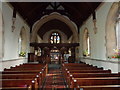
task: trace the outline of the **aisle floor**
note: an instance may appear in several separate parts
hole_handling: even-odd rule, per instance
[[[52,90],[59,90],[59,89],[63,90],[64,89],[65,90],[66,86],[62,73],[61,69],[59,65],[49,65],[49,70],[47,75],[46,78],[43,89],[45,90],[49,90],[47,89]]]

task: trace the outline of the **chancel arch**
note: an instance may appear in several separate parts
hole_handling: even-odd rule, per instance
[[[78,33],[77,26],[69,19],[64,16],[59,14],[60,13],[54,13],[56,12],[53,13],[49,15],[44,16],[38,21],[34,24],[32,31],[32,35],[31,42],[34,42],[35,40],[36,35],[38,31],[42,26],[43,24],[51,20],[55,19],[59,20],[63,22],[67,25],[68,25],[68,26],[72,32],[73,33],[74,41],[75,42],[77,43],[78,41]]]
[[[114,49],[117,49],[117,42],[118,44],[117,40],[118,36],[117,38],[118,34],[117,36],[118,32],[116,29],[118,29],[118,19],[117,21],[118,17],[118,2],[115,3],[114,2],[110,9],[107,17],[106,26],[106,45],[107,57],[111,57],[115,52],[114,53]]]

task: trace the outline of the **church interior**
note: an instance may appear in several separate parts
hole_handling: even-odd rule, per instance
[[[0,89],[5,90],[58,90],[67,90],[71,89],[80,90],[120,90],[120,28],[120,1],[112,2],[106,2],[101,2],[0,2],[0,73]]]

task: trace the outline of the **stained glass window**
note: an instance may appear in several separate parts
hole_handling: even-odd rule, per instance
[[[60,39],[61,41],[59,34],[60,33],[55,32],[51,34],[50,39],[50,43],[53,43],[51,44],[56,43],[60,43]]]

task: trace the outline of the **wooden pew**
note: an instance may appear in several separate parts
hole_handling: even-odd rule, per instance
[[[73,64],[75,63],[72,64],[68,65],[70,64],[65,65],[67,64],[62,64],[62,67],[83,67],[88,66],[92,67],[92,65],[84,64]]]
[[[92,86],[78,86],[78,90],[120,90],[120,85],[94,85]]]
[[[68,70],[70,71],[66,71],[69,73],[111,73],[111,70]]]
[[[27,67],[31,68],[35,68],[44,67],[46,65],[38,64],[22,64],[24,65],[16,66],[15,68],[19,68],[21,67],[22,68],[29,68]],[[10,67],[13,69],[14,67]]]
[[[86,78],[99,77],[119,77],[119,74],[117,73],[74,73],[70,74],[70,76],[68,78],[68,83],[69,87],[70,87],[72,79],[75,78]]]
[[[38,64],[34,63],[36,64],[32,63],[25,63],[25,64],[15,67],[18,68],[16,67],[23,68],[34,68],[38,69],[39,67],[43,67],[45,69],[46,75],[48,72],[48,64]]]
[[[0,90],[32,90],[32,88],[30,87],[1,87]]]
[[[115,86],[116,85],[120,85],[120,79],[119,74],[113,74],[112,75],[111,70],[103,70],[103,68],[99,68],[88,65],[80,64],[76,64],[70,63],[72,64],[65,64],[62,66],[62,70],[64,74],[65,79],[69,86],[69,88],[71,83],[71,88],[78,88],[79,86],[79,90],[104,90],[110,89],[112,90]],[[119,87],[120,86],[116,87],[116,90],[120,89],[119,88]],[[109,86],[104,86],[103,86],[104,84],[107,85]],[[96,85],[98,86],[99,84],[99,87],[96,87]],[[111,85],[113,86],[110,87],[110,85]],[[94,86],[94,87],[91,86],[95,85]],[[80,87],[83,86],[82,88]],[[88,87],[85,87],[86,86]],[[91,88],[93,89],[90,89]]]
[[[64,72],[64,77],[66,81],[66,83],[70,84],[69,83],[69,78],[70,74],[75,73],[111,73],[111,71],[109,70],[101,70],[97,69],[99,70],[66,70],[66,72]]]
[[[75,65],[77,64],[75,64],[73,64],[73,65],[73,67],[71,63],[70,66],[65,66],[67,65],[65,64],[63,64],[62,69],[63,72],[65,73],[66,70],[94,70],[95,69],[96,70],[101,69],[99,70],[103,70],[103,68],[99,68],[88,65],[86,67],[86,64],[78,64],[77,65],[78,66],[74,66]],[[70,64],[68,64],[67,64],[68,65]],[[81,65],[82,65],[82,66],[81,67]]]
[[[86,64],[81,64],[83,63],[79,64],[78,63],[76,64],[77,63],[73,64],[75,63],[72,63],[68,64],[63,64],[62,67],[63,74],[67,84],[68,84],[69,87],[70,81],[70,76],[69,78],[70,73],[111,73],[111,70],[103,70],[103,68],[100,68],[94,67],[90,65]]]
[[[89,67],[93,67],[98,69],[100,69],[96,67],[98,66],[93,66],[88,64],[84,64],[75,63],[71,64],[62,64],[62,67],[65,68],[78,68]],[[99,68],[102,69],[104,68]]]
[[[41,88],[44,81],[46,74],[46,68],[47,66],[46,65],[38,64],[25,64],[15,67],[10,68],[12,69],[5,69],[5,71],[1,73],[4,74],[18,74],[16,75],[20,76],[16,78],[22,78],[20,79],[25,78],[25,77],[22,77],[22,75],[18,75],[19,74],[27,74],[25,75],[29,74],[28,77],[26,77],[26,79],[29,79],[27,78],[29,77],[33,78],[29,75],[32,74],[34,74],[35,78],[36,77],[39,84],[39,88],[40,86]],[[12,76],[14,75],[10,75]],[[8,76],[7,77],[8,79]]]
[[[93,67],[70,67],[65,69],[69,70],[102,70],[104,69]]]
[[[117,73],[73,73],[69,76],[75,78],[81,78],[94,77],[108,77],[112,76],[119,77],[119,74]]]
[[[42,78],[35,74],[2,74],[2,79],[28,79],[37,80],[37,82],[39,86],[39,88],[42,84],[41,79]]]
[[[12,69],[5,69],[5,71],[12,71],[25,70],[38,70],[42,71],[43,77],[45,77],[48,71],[47,72],[48,68],[48,65],[43,64],[45,65],[39,64],[23,64],[23,65],[11,68]]]
[[[72,82],[71,88],[77,88],[79,86],[86,86],[99,85],[120,85],[120,77],[96,77],[92,78],[74,78]]]
[[[61,65],[66,66],[77,66],[84,65],[88,65],[90,64],[80,63],[66,63]]]
[[[13,76],[11,75],[15,76],[14,75],[19,75],[19,78],[23,77],[22,75],[24,75],[25,74],[29,76],[29,75],[34,74],[38,81],[39,87],[42,87],[44,80],[45,76],[44,78],[42,72],[39,71],[41,70],[32,70],[28,71],[30,70],[26,70],[24,71],[4,71],[3,70],[2,75],[7,74]],[[19,74],[22,74],[21,76]],[[16,76],[16,77],[17,77],[18,76]],[[26,77],[27,77],[28,76],[26,76]],[[11,78],[12,78],[12,77],[11,76]]]
[[[4,79],[0,80],[2,82],[2,86],[3,88],[6,87],[4,88],[9,87],[7,88],[12,87],[22,87],[25,88],[23,87],[27,88],[31,88],[33,90],[37,90],[38,89],[38,85],[36,81],[37,80],[27,79]]]
[[[38,66],[35,68],[31,67],[35,65],[30,66],[32,65],[27,65],[27,67],[26,68],[22,67],[21,69],[21,67],[17,67],[16,69],[16,67],[9,69],[5,69],[5,71],[20,71],[24,73],[26,72],[29,71],[36,71],[41,72],[42,76],[41,75],[42,80],[41,81],[43,82],[46,75],[46,66],[43,67],[43,64],[41,68],[40,65],[36,65]],[[25,72],[23,72],[24,70]]]
[[[2,74],[2,79],[26,79],[30,78],[35,79],[36,77],[37,79],[36,74]]]

